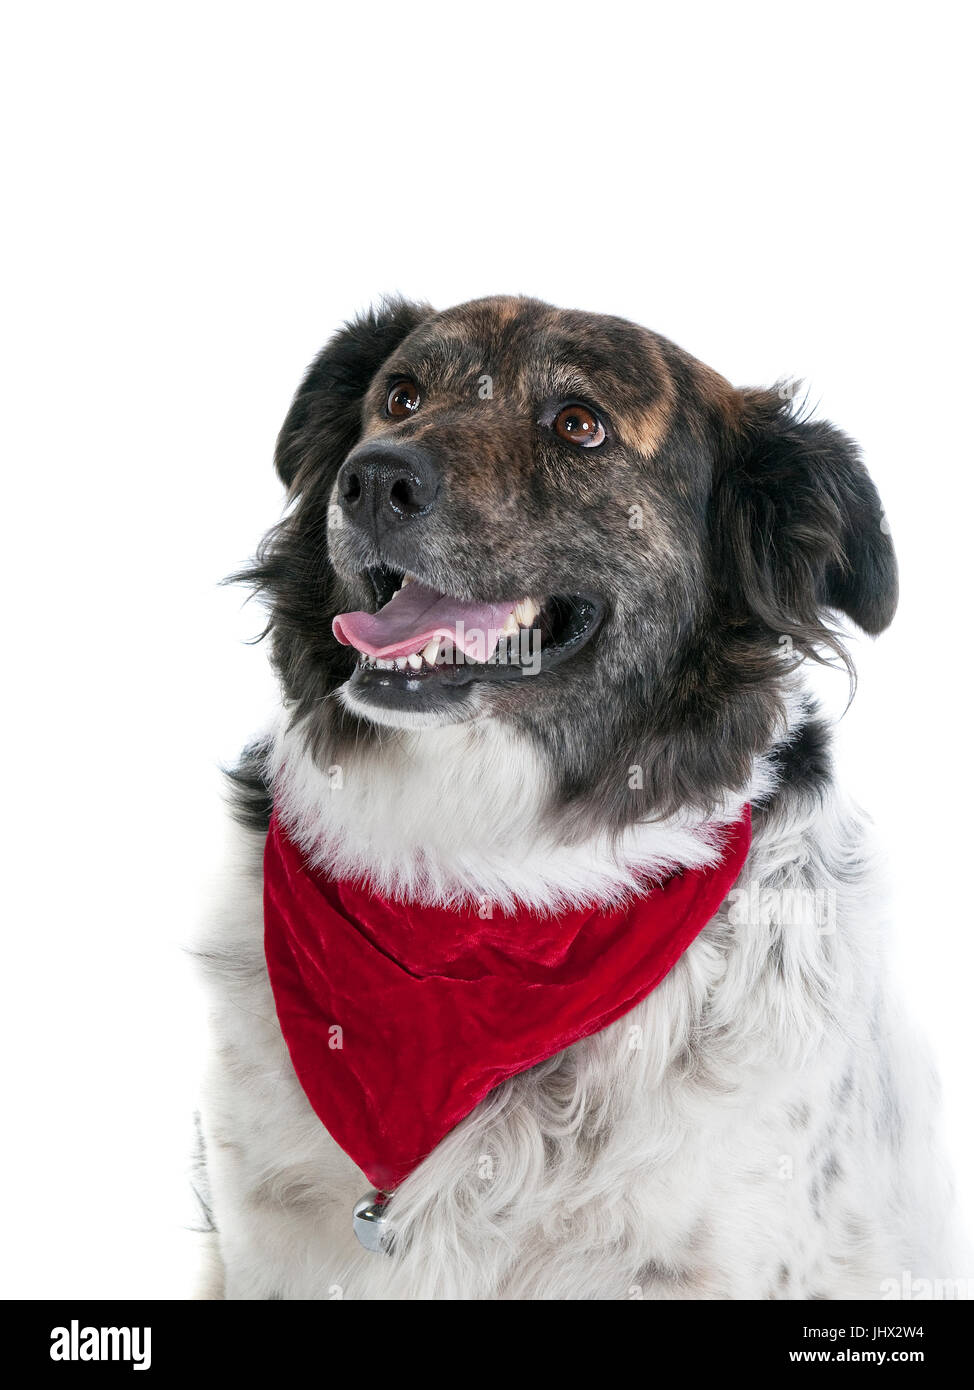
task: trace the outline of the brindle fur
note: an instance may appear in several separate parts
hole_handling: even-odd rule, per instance
[[[570,664],[539,682],[512,682],[487,692],[492,716],[530,734],[553,769],[559,791],[550,812],[578,835],[715,803],[723,793],[746,786],[755,754],[767,747],[782,712],[781,687],[791,668],[782,647],[800,658],[841,649],[822,609],[839,609],[872,634],[889,624],[897,602],[896,563],[878,497],[852,442],[834,427],[796,417],[788,393],[737,389],[664,338],[619,319],[552,308],[536,301],[495,297],[439,313],[396,300],[343,328],[312,364],[283,425],[277,444],[276,465],[295,502],[286,520],[271,533],[247,576],[270,602],[273,652],[287,698],[299,719],[318,708],[351,674],[354,655],[331,635],[331,615],[375,602],[361,574],[380,560],[406,570],[420,564],[432,584],[463,599],[489,599],[593,591],[610,607],[600,634]],[[443,471],[444,489],[434,513],[377,547],[360,531],[333,525],[336,475],[347,454],[363,439],[421,443]],[[546,404],[576,397],[606,411],[611,437],[598,451],[576,450],[537,426]],[[403,374],[419,382],[425,398],[415,417],[401,422],[383,415],[389,381]],[[383,738],[382,730],[344,709],[328,739],[333,750]],[[644,770],[641,787],[627,773],[633,764]]]

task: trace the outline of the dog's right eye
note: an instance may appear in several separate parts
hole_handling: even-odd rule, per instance
[[[392,386],[387,399],[387,413],[394,418],[406,418],[417,410],[420,404],[421,398],[418,386],[410,379],[405,379],[397,382]]]

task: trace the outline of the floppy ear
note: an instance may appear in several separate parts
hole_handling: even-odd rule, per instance
[[[430,307],[395,298],[385,301],[347,324],[332,337],[313,362],[295,396],[278,437],[275,454],[275,468],[289,490],[307,463],[317,470],[332,466],[336,471],[360,435],[362,398],[375,372],[410,331],[434,312]]]
[[[840,649],[825,620],[823,609],[840,610],[870,635],[887,628],[895,612],[898,591],[896,559],[880,501],[852,440],[828,423],[802,420],[774,390],[739,392],[739,414],[729,432],[717,471],[711,508],[717,574],[737,615],[754,615],[774,632],[790,635],[800,648],[812,654],[818,645]]]

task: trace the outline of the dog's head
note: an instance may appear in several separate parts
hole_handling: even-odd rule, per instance
[[[285,518],[264,543],[253,577],[270,597],[275,658],[290,703],[312,732],[327,725],[330,753],[382,741],[388,728],[413,729],[472,719],[516,725],[542,751],[560,805],[608,829],[684,806],[706,806],[746,784],[754,758],[774,735],[791,658],[839,649],[827,612],[838,609],[871,635],[888,625],[896,605],[896,563],[877,495],[850,440],[830,425],[799,419],[786,390],[739,390],[660,336],[619,319],[557,309],[530,299],[490,298],[442,312],[397,300],[347,326],[329,342],[305,376],[280,433],[275,464],[292,500]]]

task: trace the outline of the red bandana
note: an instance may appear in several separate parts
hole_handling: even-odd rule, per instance
[[[322,1123],[378,1189],[390,1191],[499,1083],[607,1026],[635,1006],[658,985],[719,908],[742,868],[752,838],[748,807],[740,820],[727,830],[722,861],[716,867],[676,873],[634,901],[606,909],[569,910],[556,916],[449,909],[396,902],[350,880],[336,880],[309,866],[273,817],[264,857],[265,952],[280,1024],[299,1081]]]

